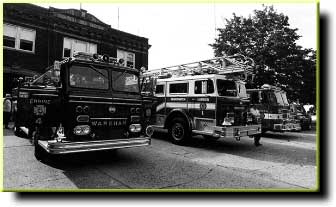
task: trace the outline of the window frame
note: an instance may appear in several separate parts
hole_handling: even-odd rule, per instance
[[[165,84],[157,84],[155,90],[155,95],[161,95],[159,96],[165,95]],[[163,88],[162,93],[157,93],[156,91],[158,86],[162,86],[162,90]]]
[[[87,65],[83,64],[74,64],[70,66],[68,70],[68,75],[67,79],[68,83],[68,86],[73,89],[79,89],[90,90],[99,91],[103,91],[105,92],[110,90],[111,86],[110,73],[108,69],[109,68],[97,67],[95,65],[91,65],[98,69],[103,70],[105,70],[107,72],[108,82],[108,87],[107,89],[97,88],[78,87],[77,87],[73,85],[72,86],[70,82],[71,80],[70,81],[71,68],[74,66],[82,67],[86,67],[90,68]]]
[[[235,98],[239,97],[238,90],[238,86],[236,82],[232,80],[223,79],[217,78],[215,84],[216,82],[216,94],[217,92],[218,96],[225,97],[235,97]],[[220,91],[220,89],[218,85],[218,81],[224,81],[233,83],[235,87],[235,95],[233,96],[229,95],[231,96],[227,95],[221,95],[219,89]],[[233,89],[228,89],[231,90]]]
[[[125,50],[119,49],[117,49],[117,59],[119,55],[119,54],[123,54],[124,64],[123,62],[122,66],[130,68],[135,68],[136,60],[136,54],[134,52],[130,52]],[[133,67],[128,67],[127,64],[127,57],[130,53],[133,57]],[[118,60],[119,62],[119,59]]]
[[[134,72],[130,71],[113,70],[111,72],[110,78],[111,76],[111,85],[112,91],[120,93],[139,94],[141,94],[140,82],[140,78],[138,74]],[[138,79],[137,83],[139,91],[137,92],[131,91],[117,90],[115,89],[113,83],[114,85],[113,73],[115,72],[126,73],[131,74],[137,76]]]
[[[188,81],[183,81],[179,82],[172,82],[168,83],[168,94],[171,95],[185,95],[189,94],[189,85],[190,85]],[[173,84],[187,84],[187,92],[185,93],[171,93],[171,85],[175,85]]]
[[[211,79],[198,79],[200,80],[195,80],[194,83],[194,94],[197,95],[205,95],[214,94],[215,92],[215,85],[213,80]],[[201,93],[196,93],[196,84],[197,82],[201,82]],[[212,86],[212,92],[209,92],[208,89],[208,85],[211,80]],[[208,93],[203,93],[203,88],[204,90],[203,86],[204,86],[203,82],[206,82],[206,87],[205,85],[207,92]]]
[[[16,25],[13,24],[3,23],[5,30],[6,25],[10,27],[14,27],[15,29],[15,37],[11,36],[7,36],[3,34],[3,39],[5,39],[5,36],[8,37],[14,38],[14,47],[11,47],[3,45],[3,48],[11,50],[16,50],[22,52],[30,53],[35,54],[36,38],[36,34],[37,34],[35,29],[33,29]],[[22,31],[24,30],[28,31],[32,32],[32,33],[34,37],[32,43],[32,50],[25,50],[20,48],[21,44],[21,40],[29,41],[31,40],[22,39],[21,36],[23,32]]]
[[[72,57],[73,55],[76,44],[76,42],[81,42],[86,44],[86,51],[81,51],[79,52],[93,53],[97,53],[98,49],[98,44],[81,40],[80,39],[76,39],[71,37],[63,37],[63,42],[62,57],[63,59],[67,58],[69,58],[64,56],[64,50],[66,49],[70,49],[70,56],[68,57]],[[65,43],[66,39],[70,41],[70,48],[66,48],[65,45]],[[90,52],[91,46],[94,45],[96,46],[96,51],[94,52]]]

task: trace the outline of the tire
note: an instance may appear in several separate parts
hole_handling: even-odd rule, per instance
[[[28,130],[28,136],[27,134],[28,139],[33,139],[34,129],[35,131],[34,127],[29,127]]]
[[[38,140],[42,139],[41,138],[40,134],[38,129],[33,133],[32,134],[33,138],[32,136],[34,147],[34,154],[36,159],[44,163],[45,162],[49,159],[49,154],[38,144]]]
[[[191,136],[191,133],[187,122],[182,118],[175,118],[170,122],[168,132],[171,139],[172,143],[179,145],[183,145],[187,143],[189,140]]]
[[[24,133],[20,128],[19,126],[15,125],[14,124],[13,132],[14,130],[14,135],[18,137],[24,137]]]

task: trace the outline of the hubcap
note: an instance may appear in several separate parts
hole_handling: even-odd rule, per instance
[[[172,136],[175,140],[179,140],[183,139],[184,135],[184,129],[182,125],[183,124],[177,123],[175,123],[172,128]]]

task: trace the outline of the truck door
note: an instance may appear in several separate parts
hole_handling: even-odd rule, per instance
[[[206,80],[195,80],[193,89],[194,87],[193,96],[189,99],[191,99],[190,104],[190,113],[194,118],[197,130],[207,131],[210,130],[209,126],[214,126],[216,122],[215,119],[215,114],[216,116],[215,109],[216,109],[215,104],[215,97],[211,96],[214,92],[214,87],[213,80],[209,79],[204,79]]]
[[[162,82],[164,83],[159,83],[156,85],[155,94],[156,99],[157,97],[157,102],[154,107],[155,108],[154,111],[155,111],[154,116],[154,121],[155,125],[163,126],[167,112],[166,111],[166,99],[167,87],[166,82]]]

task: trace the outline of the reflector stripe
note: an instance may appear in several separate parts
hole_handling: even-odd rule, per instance
[[[197,109],[201,110],[200,107],[201,102],[195,103],[186,104],[188,103],[169,102],[165,102],[160,104],[156,107],[156,111],[159,111],[166,107],[167,108],[175,108],[192,109]],[[204,110],[215,110],[216,108],[216,104],[214,103],[206,103],[206,109]]]

